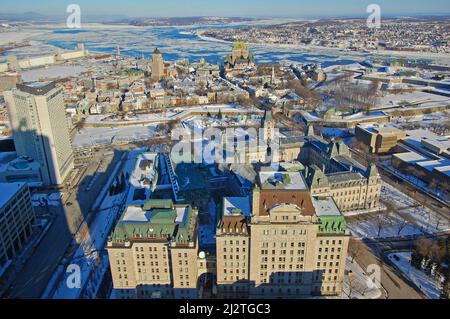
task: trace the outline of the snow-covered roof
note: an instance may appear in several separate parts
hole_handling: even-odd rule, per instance
[[[426,160],[427,158],[417,153],[413,152],[406,152],[408,153],[404,153],[394,154],[393,156],[405,162],[411,163],[409,162],[415,162],[423,160]]]
[[[292,172],[265,171],[259,173],[259,175],[261,184],[264,189],[265,187],[279,189],[300,190],[307,190],[306,184],[302,175],[300,171]]]
[[[320,198],[313,197],[312,202],[316,212],[316,215],[320,217],[321,216],[341,216],[341,213],[332,197]]]
[[[143,207],[137,206],[128,206],[122,219],[122,221],[129,222],[147,222],[150,220],[150,216],[147,214],[148,213],[141,208]]]

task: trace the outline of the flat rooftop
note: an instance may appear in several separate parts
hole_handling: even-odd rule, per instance
[[[25,184],[24,182],[17,182],[13,183],[0,183],[0,208],[2,208]]]
[[[412,163],[420,161],[427,160],[428,158],[419,154],[415,152],[405,152],[407,153],[402,153],[394,154],[393,156],[403,161],[408,163]]]
[[[402,131],[397,128],[393,126],[387,124],[377,123],[362,123],[356,126],[364,130],[373,134],[394,134],[399,133]]]
[[[159,157],[157,153],[141,153],[137,158],[136,164],[134,169],[129,180],[130,186],[129,192],[127,198],[127,204],[143,204],[143,202],[150,199],[158,181],[159,171],[158,173],[159,162],[158,164]]]
[[[264,171],[259,174],[261,189],[274,189],[297,190],[307,190],[306,183],[300,171],[291,172],[279,171]]]
[[[45,95],[56,87],[56,83],[54,82],[31,82],[33,83],[21,84],[17,84],[16,86],[17,90],[22,91],[20,92],[28,93],[34,95]]]
[[[316,215],[320,217],[321,216],[340,216],[342,215],[335,202],[333,198],[331,197],[320,198],[318,197],[312,197],[312,202],[316,212]]]

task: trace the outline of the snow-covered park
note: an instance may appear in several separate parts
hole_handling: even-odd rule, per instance
[[[430,277],[424,272],[416,268],[411,265],[411,260],[412,252],[396,252],[388,255],[389,260],[397,266],[407,278],[409,278],[429,299],[439,299],[441,290],[441,284],[434,279]]]
[[[353,236],[360,238],[383,238],[400,237],[430,233],[429,234],[440,232],[449,231],[450,227],[449,220],[439,215],[432,210],[419,204],[416,200],[405,194],[385,182],[382,187],[381,198],[391,204],[394,210],[393,212],[382,212],[371,214],[357,216],[349,220],[349,227]]]
[[[145,140],[155,135],[156,129],[156,125],[131,125],[133,126],[113,127],[91,127],[82,129],[74,136],[73,145],[79,147],[93,146],[121,142],[129,142]]]

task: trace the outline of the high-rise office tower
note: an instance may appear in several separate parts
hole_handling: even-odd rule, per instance
[[[164,74],[164,61],[161,52],[156,48],[153,53],[152,58],[152,79],[156,81],[160,81],[163,78]]]
[[[16,150],[19,156],[25,156],[33,159],[39,162],[41,166],[41,176],[42,180],[45,185],[55,185],[62,184],[74,167],[74,159],[69,132],[62,92],[62,88],[56,86],[55,83],[38,83],[31,85],[26,85],[18,84],[16,89],[4,93],[8,108]]]

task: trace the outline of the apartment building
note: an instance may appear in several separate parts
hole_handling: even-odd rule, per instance
[[[107,244],[114,289],[116,298],[146,299],[151,298],[168,298],[185,299],[198,297],[198,243],[197,212],[188,205],[178,205],[169,200],[161,200],[151,199],[146,201],[141,205],[129,205],[124,211]]]

